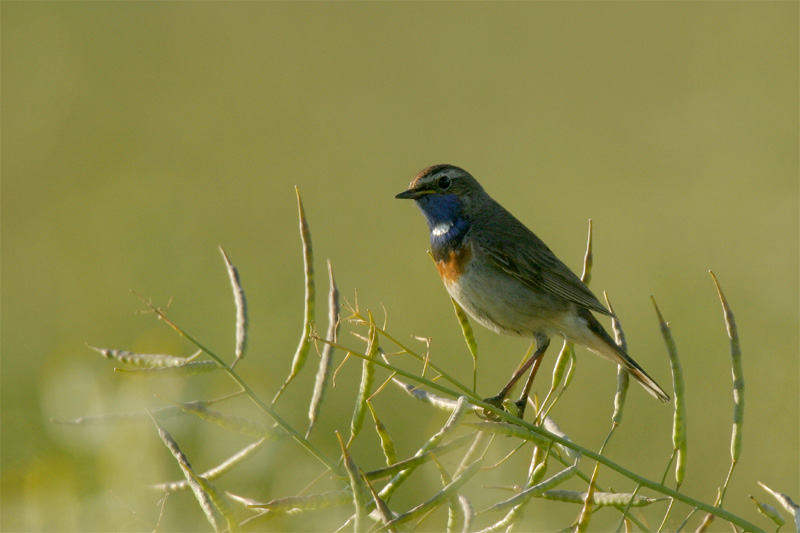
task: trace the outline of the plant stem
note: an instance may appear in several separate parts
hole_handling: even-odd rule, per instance
[[[241,388],[251,400],[255,404],[271,418],[288,434],[338,476],[344,476],[345,472],[340,466],[328,458],[281,417],[277,414],[273,408],[262,400],[258,396],[240,376],[216,354],[180,328],[165,315],[163,311],[145,300],[146,305],[162,320],[178,333],[220,365]]]

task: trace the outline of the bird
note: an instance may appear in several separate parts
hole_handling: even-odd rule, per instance
[[[502,334],[533,339],[537,349],[516,372],[498,395],[486,399],[487,402],[500,408],[516,382],[546,351],[551,338],[560,337],[580,345],[625,369],[652,395],[666,403],[671,398],[609,335],[593,313],[616,318],[542,240],[488,194],[476,179],[464,169],[448,164],[438,164],[424,169],[415,176],[408,189],[394,197],[413,200],[426,219],[430,235],[430,251],[447,292],[473,319],[489,330]],[[535,367],[521,397],[516,402],[518,418],[523,418]]]

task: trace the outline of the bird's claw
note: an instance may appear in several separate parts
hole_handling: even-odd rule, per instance
[[[482,400],[486,403],[506,411],[508,411],[504,405],[505,401],[505,396],[498,395]],[[495,413],[487,409],[484,409],[478,413],[480,417],[490,421],[499,421],[500,417]]]
[[[486,403],[508,412],[521,419],[523,418],[525,409],[527,405],[527,398],[521,398],[514,402],[500,395],[499,395],[482,400]],[[487,409],[484,409],[478,412],[478,416],[486,420],[493,421],[499,421],[500,417],[495,413]]]
[[[516,416],[520,419],[524,419],[524,412],[528,402],[528,397],[522,397],[513,403],[516,407],[517,412]]]

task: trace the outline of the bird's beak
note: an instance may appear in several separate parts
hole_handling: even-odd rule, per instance
[[[423,196],[429,194],[431,194],[435,191],[424,189],[419,189],[411,188],[407,190],[396,195],[395,198],[400,199],[417,199]]]

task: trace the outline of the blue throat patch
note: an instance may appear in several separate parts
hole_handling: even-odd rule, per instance
[[[435,227],[431,232],[431,251],[435,260],[439,261],[449,256],[451,251],[458,251],[469,228],[469,222],[463,218],[457,218],[454,222],[446,231],[442,230],[443,226],[439,226],[437,231]]]
[[[455,195],[430,195],[419,198],[416,202],[426,219],[430,231],[431,251],[435,260],[439,261],[449,256],[449,252],[458,250],[469,228],[470,224],[463,214],[463,205],[459,197]]]

